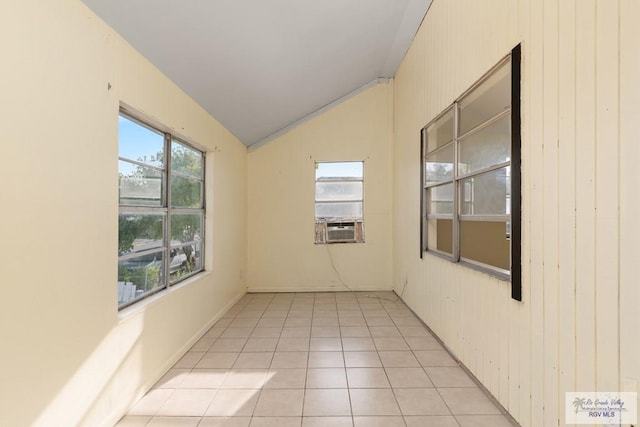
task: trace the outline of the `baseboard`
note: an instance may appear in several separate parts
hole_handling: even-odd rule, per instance
[[[243,290],[208,321],[203,327],[199,329],[185,345],[179,349],[169,361],[165,364],[161,370],[161,373],[152,385],[156,382],[183,356],[215,323],[223,317],[226,312],[242,298],[247,292]]]
[[[176,362],[181,359],[191,347],[235,304],[247,293],[244,290],[236,296],[217,313],[202,327],[188,340],[186,344],[179,348],[174,354],[158,371],[152,378],[151,380],[143,385],[142,389],[145,390],[138,398],[144,396],[166,373]]]
[[[400,294],[394,289],[394,292],[400,301],[402,301],[423,325],[432,335],[436,340],[454,360],[463,371],[465,371],[478,387],[500,411],[502,415],[506,417],[513,426],[521,426],[517,421],[489,390],[475,375],[455,354],[451,348],[432,330],[429,326],[406,302]]]
[[[249,287],[247,290],[248,293],[287,293],[296,292],[300,293],[305,292],[352,292],[350,291],[359,292],[388,292],[393,291],[393,288],[383,288],[371,286],[358,287],[348,288],[344,286],[312,286],[308,287],[292,286],[290,287]]]

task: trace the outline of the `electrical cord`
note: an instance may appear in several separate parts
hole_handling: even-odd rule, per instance
[[[404,278],[402,289],[399,295],[399,298],[402,299],[404,295],[405,289],[406,291],[406,287],[408,283],[408,281],[406,277],[405,276],[405,280]]]
[[[330,245],[326,245],[327,251],[331,264],[332,267],[340,284],[348,290],[352,292],[354,292],[354,290],[344,282],[335,264],[335,262],[329,246]]]
[[[345,283],[340,274],[336,266],[335,261],[331,252],[329,245],[326,245],[327,251],[330,261],[332,267],[335,273],[339,283],[348,290],[352,292],[357,292]],[[383,300],[395,303],[401,301],[401,297],[395,299],[391,299],[379,296],[373,295],[365,295],[365,297],[379,300]],[[404,292],[404,286],[401,294]],[[405,285],[406,287],[406,282]]]

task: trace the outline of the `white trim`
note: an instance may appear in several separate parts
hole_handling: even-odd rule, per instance
[[[142,314],[152,306],[161,302],[165,296],[167,296],[174,292],[178,292],[183,288],[203,279],[208,276],[213,274],[213,272],[209,270],[202,270],[186,278],[182,281],[175,283],[171,286],[167,286],[123,308],[118,310],[118,323],[126,322],[128,318],[137,315]]]
[[[337,284],[332,286],[328,285],[324,285],[304,287],[299,286],[281,287],[266,288],[264,287],[249,287],[247,290],[248,293],[290,293],[295,292],[299,293],[310,292],[382,292],[393,291],[393,287],[384,288],[369,286],[347,288],[341,284]]]
[[[161,366],[151,378],[151,379],[142,385],[139,392],[133,400],[135,402],[147,393],[169,370],[177,361],[181,359],[196,342],[219,320],[227,313],[229,309],[239,301],[242,297],[246,295],[247,291],[243,291],[235,297],[216,314],[201,328],[182,346]]]
[[[248,151],[252,151],[285,134],[304,123],[320,115],[338,105],[358,94],[376,85],[389,82],[392,79],[388,77],[380,77],[369,82],[347,94],[329,103],[315,111],[297,120],[275,132],[264,138],[263,138],[252,144],[248,145]]]

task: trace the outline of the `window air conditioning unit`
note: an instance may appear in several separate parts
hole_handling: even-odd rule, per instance
[[[363,233],[363,224],[362,220],[346,220],[334,221],[318,220],[316,223],[315,244],[336,243],[349,243],[364,242]]]
[[[332,222],[327,224],[327,243],[342,242],[355,242],[355,222]]]

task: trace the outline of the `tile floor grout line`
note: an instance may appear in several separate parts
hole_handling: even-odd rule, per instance
[[[312,305],[311,310],[311,325],[309,331],[309,343],[307,349],[307,365],[305,371],[304,385],[302,403],[302,408],[301,425],[305,415],[305,404],[306,398],[307,384],[309,369],[310,355],[311,337],[311,330],[313,322],[313,315],[314,305]],[[313,299],[315,302],[315,294]]]
[[[380,361],[381,367],[384,373],[388,383],[395,402],[397,406],[400,413],[401,420],[405,427],[407,426],[402,409],[395,393],[394,389],[387,372],[386,368],[383,363],[379,353],[379,351],[376,346],[376,355]],[[365,322],[369,331],[370,335],[373,336],[368,324],[365,317]],[[380,304],[387,315],[389,316],[388,312],[384,306],[384,305]],[[374,344],[375,346],[375,340],[373,340]]]
[[[457,364],[471,379],[485,396],[489,399],[494,406],[499,410],[500,414],[506,418],[508,422],[515,426],[519,426],[503,405],[497,400],[466,366],[459,359],[455,357],[453,353],[449,348],[431,328],[400,298],[399,298],[418,321],[440,345]],[[432,379],[426,371],[426,367],[422,367],[430,380]],[[435,385],[434,383],[434,388],[439,389]],[[457,417],[454,416],[457,423]],[[391,291],[395,294],[395,290]]]
[[[346,359],[344,353],[344,348],[342,340],[342,336],[340,326],[338,326],[340,335],[341,335],[340,339],[340,343],[342,350],[342,355],[344,367],[345,379],[347,387],[347,394],[349,401],[349,405],[351,416],[351,420],[352,426],[355,426],[355,415],[353,410],[353,406],[351,396],[351,388],[349,378],[347,374],[346,365]],[[339,315],[337,313],[338,319],[338,323],[340,323]],[[359,304],[358,302],[358,307],[360,307]],[[336,309],[337,311],[337,306]]]
[[[343,296],[335,292],[319,294],[314,292],[312,298],[302,300],[302,305],[310,305],[312,313],[311,318],[311,324],[309,327],[309,336],[305,375],[303,383],[304,383],[302,404],[302,415],[299,423],[304,424],[304,401],[308,384],[307,377],[310,365],[311,342],[315,320],[325,318],[315,316],[322,311],[333,311],[335,306],[337,323],[337,334],[336,338],[340,344],[340,351],[342,358],[343,365],[342,370],[344,372],[347,388],[351,413],[351,424],[355,426],[355,416],[353,413],[353,405],[351,401],[351,383],[347,374],[348,369],[345,352],[344,338],[340,320],[339,310],[351,311],[355,314],[354,308],[358,308],[359,317],[362,317],[365,327],[369,334],[368,340],[375,350],[376,357],[381,361],[380,351],[403,351],[402,349],[386,350],[381,350],[375,342],[375,338],[371,329],[376,322],[369,322],[368,319],[373,319],[377,317],[375,313],[368,316],[366,313],[370,310],[374,312],[382,307],[382,312],[389,318],[395,330],[399,332],[399,336],[408,348],[408,354],[418,362],[419,369],[424,373],[431,383],[437,394],[444,403],[451,415],[453,421],[458,425],[460,416],[468,414],[452,414],[450,405],[444,399],[441,390],[449,387],[436,387],[426,370],[428,366],[424,366],[418,357],[417,352],[421,351],[419,344],[414,342],[417,347],[413,348],[405,334],[413,334],[411,330],[402,332],[399,328],[404,327],[410,328],[412,325],[401,318],[407,317],[404,311],[411,313],[412,318],[417,320],[422,328],[423,328],[443,347],[445,352],[456,361],[457,365],[452,367],[458,367],[474,382],[475,386],[464,388],[474,389],[478,388],[482,390],[484,396],[488,398],[491,402],[498,410],[498,414],[495,415],[505,419],[508,423],[512,421],[508,418],[501,405],[496,403],[478,383],[476,378],[456,359],[442,343],[439,339],[415,313],[402,302],[402,310],[396,311],[391,304],[386,304],[382,301],[390,301],[393,305],[397,304],[398,300],[394,301],[386,298],[381,298],[376,296],[364,295],[360,298],[357,292],[347,293],[355,297],[347,299],[338,298],[338,295]],[[239,317],[243,311],[260,311],[261,313],[249,333],[241,349],[239,350],[238,355],[245,353],[254,353],[246,350],[250,340],[255,339],[260,339],[266,337],[252,337],[260,322],[265,319],[265,312],[268,311],[270,306],[275,303],[282,303],[277,298],[275,293],[271,293],[263,297],[259,297],[254,294],[250,294],[239,303],[238,308],[232,307],[233,314],[223,319],[231,319],[227,323],[218,336],[214,338],[211,345],[203,351],[196,351],[202,353],[198,359],[185,369],[185,372],[192,373],[198,370],[197,366],[206,353],[216,353],[216,351],[210,351],[217,341],[225,338],[222,336],[227,329],[232,328],[231,323],[238,318],[247,319],[252,317]],[[382,362],[380,364],[386,379],[394,397],[395,403],[400,410],[400,417],[404,425],[408,425],[408,416],[403,413],[396,395],[396,390],[391,383],[389,376],[389,370],[392,366],[386,367]],[[159,404],[157,409],[148,418],[147,423],[151,423],[155,418],[168,417],[177,417],[180,415],[158,415],[160,409],[175,393],[178,389],[172,387],[166,398],[162,399],[163,403]],[[198,425],[205,421],[207,411],[213,402],[220,389],[219,387],[204,387],[215,392],[212,400],[204,411],[204,415],[193,418],[198,418]],[[276,343],[276,347],[271,355],[268,366],[268,371],[270,370],[274,360],[278,344],[284,332],[284,322],[280,328]],[[288,308],[287,315],[284,320],[286,321],[296,299],[294,293],[290,300],[288,298]],[[380,307],[372,306],[366,302],[363,298],[369,298],[376,299]],[[329,320],[323,320],[318,327],[329,327],[335,323]],[[258,396],[256,399],[256,406],[259,401],[266,382],[264,382],[258,390]],[[379,338],[384,338],[388,332],[384,330],[377,330]],[[253,422],[255,415],[255,405],[249,417],[249,422]],[[233,370],[237,360],[226,370],[226,375]],[[355,352],[364,352],[363,347],[356,347]],[[333,298],[317,298],[321,295],[331,295]],[[469,414],[475,416],[484,416],[484,414]],[[424,351],[437,351],[428,348]],[[330,417],[335,415],[328,414],[323,416]],[[384,322],[377,326],[384,327]],[[333,318],[331,316],[327,316],[327,319]],[[194,351],[190,348],[187,352]],[[274,307],[274,311],[280,310]],[[318,332],[323,336],[324,332]],[[328,335],[333,335],[333,331]],[[435,367],[441,367],[436,364]],[[216,327],[215,323],[212,328]]]

